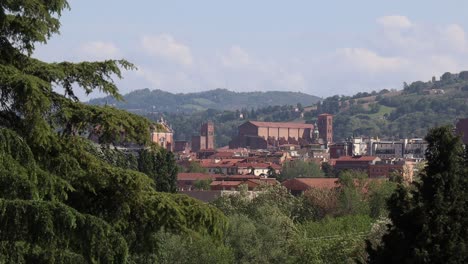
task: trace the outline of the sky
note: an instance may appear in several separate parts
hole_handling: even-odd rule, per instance
[[[38,45],[33,56],[46,61],[89,61],[124,58],[136,65],[138,69],[124,72],[122,80],[115,80],[123,94],[143,88],[166,90],[175,93],[199,92],[219,88],[226,88],[233,91],[267,91],[274,90],[302,92],[322,97],[337,95],[347,95],[384,89],[402,89],[403,82],[428,81],[434,76],[438,78],[445,72],[457,72],[468,69],[468,15],[468,1],[392,0],[317,1],[313,0],[235,0],[160,1],[154,0],[69,0],[71,8],[62,14],[60,35],[54,35],[46,45]],[[102,96],[99,92],[86,97],[82,91],[79,95],[81,100]]]

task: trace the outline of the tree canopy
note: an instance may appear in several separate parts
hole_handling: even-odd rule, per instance
[[[160,129],[157,125],[142,117],[107,106],[99,107],[81,103],[75,95],[75,89],[83,89],[88,94],[97,90],[118,98],[122,98],[112,78],[121,78],[121,69],[134,69],[132,64],[124,60],[112,60],[74,63],[68,62],[47,63],[33,58],[36,43],[46,43],[51,36],[59,32],[60,24],[59,19],[62,11],[70,7],[66,0],[6,0],[0,2],[0,231],[0,262],[25,263],[51,263],[55,262],[86,263],[122,263],[142,261],[156,249],[157,235],[163,229],[170,232],[209,234],[219,238],[226,225],[225,217],[219,210],[182,195],[156,192],[160,190],[174,192],[174,187],[167,178],[174,177],[173,157],[149,142],[151,129]],[[108,148],[112,144],[133,143],[149,147],[144,151],[157,158],[158,168],[165,171],[144,170],[135,165],[135,157],[127,156],[119,160],[112,158],[97,145],[80,136],[87,133],[93,128],[101,144]],[[147,168],[154,169],[153,164]]]

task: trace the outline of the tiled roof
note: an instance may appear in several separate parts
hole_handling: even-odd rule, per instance
[[[218,177],[215,178],[218,179],[224,178],[224,180],[228,181],[232,179],[237,180],[257,179],[258,179],[262,178],[260,176],[250,175],[230,175],[226,176],[222,175]]]
[[[376,159],[381,159],[375,156],[342,156],[337,159],[336,158],[336,162],[347,161],[374,161]]]
[[[249,121],[249,123],[259,127],[281,128],[308,128],[313,129],[315,125],[311,124],[298,123],[286,122],[267,122],[253,121]]]
[[[281,166],[278,165],[273,163],[269,164],[270,163],[237,163],[237,166],[240,168],[247,168],[251,167],[252,168],[263,168],[265,169],[271,166],[274,169],[281,169]]]
[[[229,159],[223,160],[219,162],[215,162],[210,159],[208,160],[204,159],[206,160],[201,160],[200,165],[205,168],[215,168],[219,167],[220,168],[235,167],[237,162],[240,161],[237,159],[233,159],[235,160]]]

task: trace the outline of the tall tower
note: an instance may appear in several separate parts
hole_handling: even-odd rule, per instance
[[[201,145],[202,150],[203,149],[214,149],[215,145],[214,144],[214,124],[212,121],[208,121],[207,123],[202,124],[200,134],[201,137],[205,137],[205,141],[202,147]]]
[[[325,114],[320,114],[318,117],[318,127],[320,138],[322,138],[327,144],[327,145],[332,143],[333,141],[333,115],[324,113]]]

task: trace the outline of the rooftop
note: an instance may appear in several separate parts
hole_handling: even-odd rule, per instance
[[[368,162],[381,159],[375,156],[342,156],[335,160],[336,162],[347,161],[370,161]]]
[[[261,127],[266,127],[285,128],[308,128],[313,129],[315,125],[311,124],[298,123],[286,122],[268,122],[252,121],[248,121],[248,123],[250,123],[256,126]]]

